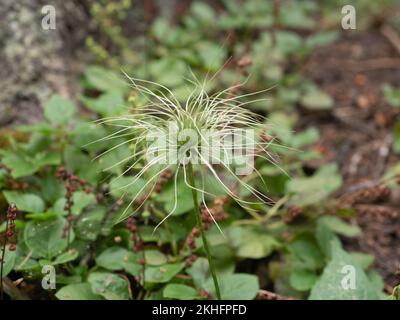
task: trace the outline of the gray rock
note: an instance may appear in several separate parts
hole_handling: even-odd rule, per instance
[[[80,70],[80,50],[84,45],[84,41],[88,28],[88,19],[87,1],[37,0],[0,0],[0,126],[12,123],[31,123],[40,120],[42,116],[42,105],[53,92],[69,97],[73,96],[78,87],[74,82],[75,76]],[[42,20],[44,16],[41,12],[42,6],[50,4],[56,8],[56,30],[46,30],[42,28]]]

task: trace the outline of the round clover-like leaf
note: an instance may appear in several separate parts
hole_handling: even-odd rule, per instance
[[[59,219],[42,222],[29,221],[26,225],[24,232],[24,239],[26,244],[34,256],[43,257],[50,259],[58,255],[67,248],[68,240],[66,237],[62,237],[62,231],[65,224],[66,220],[62,218],[57,218]],[[71,230],[70,239],[71,241],[74,237],[73,230]]]

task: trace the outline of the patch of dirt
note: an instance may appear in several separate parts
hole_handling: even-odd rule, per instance
[[[324,162],[337,161],[344,179],[344,185],[340,193],[344,194],[376,184],[378,180],[391,165],[400,160],[391,149],[393,138],[392,134],[394,122],[398,119],[399,110],[392,107],[385,102],[381,88],[384,83],[390,83],[396,86],[400,83],[400,55],[379,31],[369,31],[365,33],[347,33],[337,42],[316,50],[304,67],[304,74],[316,82],[320,88],[335,98],[335,108],[328,114],[303,114],[300,127],[314,125],[320,130],[321,138],[317,147],[326,155]],[[345,245],[349,249],[373,254],[376,258],[375,267],[384,278],[388,290],[400,282],[399,272],[400,266],[400,216],[398,212],[400,197],[395,193],[383,200],[379,199],[379,203],[369,203],[358,212],[356,219],[363,230],[363,234],[359,239],[345,240]],[[322,163],[315,163],[310,165],[318,166]]]

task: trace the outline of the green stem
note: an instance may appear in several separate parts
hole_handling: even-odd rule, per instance
[[[196,212],[196,218],[197,224],[200,230],[203,244],[206,254],[208,259],[210,272],[212,276],[216,293],[217,299],[221,300],[220,290],[216,273],[212,258],[211,256],[209,247],[204,228],[202,224],[201,217],[201,212],[198,204],[197,193],[195,189],[195,183],[192,165],[190,162],[187,166],[188,170],[188,175],[190,183],[193,188],[191,188],[194,205]]]

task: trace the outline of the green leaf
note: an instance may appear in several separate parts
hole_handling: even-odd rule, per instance
[[[164,85],[168,87],[174,87],[182,83],[183,83],[185,74],[187,70],[184,62],[174,57],[166,57],[154,61],[148,65],[149,71],[152,77],[159,83]]]
[[[197,291],[193,288],[189,286],[180,284],[169,284],[164,288],[163,293],[163,297],[166,298],[182,300],[191,300],[200,299],[200,297]]]
[[[99,171],[100,169],[97,162],[93,162],[89,155],[83,154],[81,150],[72,145],[67,145],[64,151],[64,158],[65,164],[67,169],[74,173],[81,178],[85,179],[90,183],[94,184],[98,183]]]
[[[385,300],[387,296],[384,292],[384,289],[385,285],[384,281],[381,275],[377,272],[373,270],[372,270],[368,272],[367,275],[370,281],[371,285],[374,289],[375,291],[379,293],[379,298],[383,300],[384,298]]]
[[[293,242],[288,246],[288,250],[290,254],[290,260],[292,265],[297,269],[317,270],[319,268],[323,266],[324,262],[324,258],[320,250],[316,244],[312,241],[307,239],[300,239]]]
[[[295,122],[293,118],[288,116],[287,114],[280,112],[273,112],[269,118],[271,123],[273,124],[272,133],[274,133],[283,143],[287,144],[291,144],[294,135],[293,134],[293,127]]]
[[[30,271],[33,269],[37,268],[39,265],[37,261],[33,259],[29,258],[29,256],[20,256],[16,257],[14,269],[16,271]]]
[[[192,278],[195,285],[198,289],[202,288],[204,284],[210,279],[211,279],[211,275],[209,271],[209,264],[207,258],[199,257],[194,263],[191,267],[186,270],[186,271]],[[234,265],[232,261],[228,260],[215,260],[214,263],[216,271],[218,277],[228,274],[232,274],[234,269]]]
[[[103,220],[106,213],[106,208],[102,206],[97,206],[92,209],[87,210],[78,216],[75,225],[75,229],[77,236],[81,239],[94,241],[97,237],[101,230],[103,225]]]
[[[128,300],[130,297],[129,288],[129,284],[127,280],[115,274],[102,272],[94,272],[89,275],[88,282],[90,283],[93,293],[103,296],[106,300]]]
[[[212,71],[216,71],[220,68],[224,61],[226,53],[223,47],[219,44],[214,43],[205,41],[201,41],[196,44],[196,48],[204,66],[208,70]]]
[[[167,20],[161,17],[159,17],[153,22],[151,27],[151,31],[154,36],[160,40],[161,40],[167,37],[168,33],[168,28],[169,30],[170,26]]]
[[[33,160],[33,164],[39,169],[47,165],[50,165],[55,166],[60,164],[61,162],[61,158],[59,153],[53,152],[50,153],[46,152],[42,152],[44,153],[39,153],[35,155],[35,157],[31,160]]]
[[[323,224],[324,225],[329,229],[334,232],[348,237],[355,237],[361,235],[362,232],[359,226],[350,224],[345,222],[339,218],[338,217],[330,216],[324,216],[319,219],[319,223]]]
[[[356,261],[359,266],[365,270],[369,268],[371,266],[375,259],[376,258],[372,255],[359,252],[351,252],[350,254],[355,261]]]
[[[318,130],[312,127],[311,127],[306,130],[298,133],[292,137],[291,145],[295,148],[299,148],[316,142],[319,138],[319,134]]]
[[[9,245],[5,247],[5,252],[3,268],[3,277],[5,277],[11,272],[14,267],[16,259],[16,251],[10,251],[9,249]],[[2,253],[2,249],[0,249],[0,256]]]
[[[94,100],[93,98],[81,97],[80,99],[88,108],[104,116],[109,116],[121,114],[122,112],[127,110],[127,108],[123,95],[120,91],[110,91],[105,93],[104,93]]]
[[[159,251],[157,250],[145,250],[144,252],[146,265],[151,265],[158,266],[167,263],[167,259],[165,255]]]
[[[208,4],[200,2],[194,2],[191,7],[190,10],[192,15],[203,23],[214,23],[215,21],[215,15],[214,11]]]
[[[177,274],[183,269],[184,265],[183,263],[176,263],[172,264],[165,264],[161,266],[153,266],[146,268],[145,275],[145,282],[148,283],[165,283],[169,281]]]
[[[334,101],[332,97],[325,93],[321,91],[317,90],[311,90],[311,91],[305,94],[301,100],[301,104],[305,107],[309,109],[316,110],[328,110],[334,107]]]
[[[44,106],[44,116],[54,125],[66,125],[72,118],[76,111],[75,105],[69,100],[61,96],[57,95],[53,95],[47,102]]]
[[[0,150],[1,154],[3,155],[2,162],[11,170],[11,174],[13,178],[18,178],[28,176],[33,174],[40,170],[43,167],[47,165],[58,165],[61,161],[59,154],[55,153],[43,152],[36,152],[33,156],[25,153],[20,150],[16,151],[6,150]]]
[[[208,262],[206,258],[198,258],[193,264],[191,267],[186,270],[186,271],[192,278],[195,285],[198,289],[202,287],[206,281],[210,278],[209,267]]]
[[[393,149],[398,155],[400,152],[400,121],[396,121],[396,122],[393,129],[393,134],[394,138],[393,145]]]
[[[192,196],[191,189],[187,187],[183,180],[179,179],[176,184],[177,204],[175,209],[172,215],[180,215],[184,213],[188,212],[194,208],[194,205]],[[169,213],[173,210],[175,203],[175,187],[174,183],[169,183],[166,187],[162,192],[158,198],[159,201],[164,202],[164,206],[165,212]]]
[[[328,227],[321,223],[317,223],[315,234],[315,237],[317,241],[319,247],[326,257],[330,258],[332,255],[331,256],[331,251],[332,243],[335,242],[340,246],[340,241],[337,235],[332,232]]]
[[[121,247],[110,247],[112,248],[108,248],[101,253],[96,259],[96,264],[99,266],[109,270],[120,270],[124,269],[124,264],[128,259],[128,258],[130,252],[126,249]]]
[[[307,14],[307,12],[301,8],[297,7],[298,2],[290,2],[291,5],[284,8],[280,11],[280,15],[279,19],[280,23],[286,27],[294,28],[299,29],[311,29],[315,26],[316,20],[312,18],[310,14]]]
[[[3,189],[5,187],[7,179],[8,174],[6,170],[4,169],[0,169],[0,189]]]
[[[94,194],[93,193],[89,193],[89,194],[83,191],[78,191],[73,194],[73,201],[74,203],[72,207],[72,213],[76,215],[78,215],[87,207],[96,203],[96,198]]]
[[[35,194],[31,194],[14,191],[3,191],[3,193],[6,199],[9,204],[13,203],[17,206],[18,210],[28,212],[40,212],[44,211],[45,207],[45,205],[42,199],[36,195]]]
[[[67,285],[74,284],[78,284],[82,283],[82,277],[79,275],[73,275],[69,276],[62,274],[57,274],[56,276],[56,280],[57,284]]]
[[[24,239],[26,244],[30,250],[34,253],[32,254],[40,257],[44,257],[50,259],[60,254],[67,246],[67,239],[62,237],[62,232],[63,228],[66,223],[66,220],[62,218],[58,218],[57,220],[48,221],[44,222],[39,222],[29,221],[26,225],[24,232]],[[71,229],[71,240],[73,239],[74,235]]]
[[[389,84],[384,84],[382,87],[383,93],[386,100],[392,107],[400,107],[400,89],[397,89],[393,87]]]
[[[277,31],[276,34],[276,45],[282,53],[287,54],[292,54],[298,52],[303,45],[302,42],[303,42],[301,37],[295,33],[294,32],[284,31]]]
[[[278,249],[281,245],[279,241],[275,238],[261,231],[248,227],[231,227],[228,231],[227,236],[229,239],[229,243],[235,248],[237,257],[259,259],[267,256],[271,254],[274,250]]]
[[[145,186],[146,182],[146,180],[140,178],[135,181],[136,182],[132,183],[133,182],[135,178],[122,176],[117,179],[115,179],[111,180],[110,185],[110,192],[113,197],[118,198],[119,198],[125,195],[125,196],[130,198],[131,199],[135,198],[143,187]],[[143,192],[147,189],[144,189],[141,194],[143,194]]]
[[[328,31],[326,32],[318,32],[313,34],[308,37],[306,41],[306,45],[310,48],[314,48],[318,46],[321,46],[326,45],[333,42],[337,40],[340,34],[336,31]]]
[[[289,281],[291,286],[295,289],[299,291],[306,291],[311,289],[317,280],[318,278],[317,274],[313,271],[308,270],[304,269],[293,269],[290,274]]]
[[[107,132],[104,127],[98,124],[84,122],[76,125],[71,133],[73,143],[77,148],[86,150],[91,151],[96,151],[101,150],[107,147],[109,141],[97,141],[107,136]]]
[[[128,273],[134,276],[138,275],[143,271],[143,267],[139,262],[141,256],[138,255],[132,252],[129,252],[127,256],[128,257],[124,259],[123,264],[124,270]]]
[[[251,300],[255,298],[258,292],[259,288],[258,278],[256,276],[247,274],[241,274],[232,274],[223,276],[219,278],[219,282],[221,294],[221,298],[225,300]],[[210,279],[204,284],[204,289],[209,292],[215,297],[216,296],[215,291],[214,285],[212,279]]]
[[[109,152],[100,157],[98,161],[99,169],[105,170],[105,171],[114,173],[118,175],[122,175],[126,169],[126,162],[121,163],[121,159],[126,159],[132,155],[132,151],[130,150],[128,145],[126,143],[123,145],[121,145],[117,148],[113,150],[109,150]],[[114,141],[113,146],[117,146],[120,141]]]
[[[58,217],[60,215],[57,213],[53,212],[49,211],[51,212],[37,213],[26,214],[25,217],[31,220],[40,221],[45,221],[52,220]]]
[[[314,300],[374,300],[380,298],[380,292],[377,291],[363,270],[347,251],[346,253],[337,242],[332,242],[331,253],[332,251],[332,258],[325,268],[322,275],[312,289],[309,299]],[[346,286],[342,282],[347,283],[347,279],[352,276],[355,276],[355,286],[354,288]],[[347,271],[346,267],[354,268],[354,273]]]
[[[94,194],[92,193],[87,194],[83,191],[78,191],[73,193],[73,205],[71,211],[73,215],[77,216],[82,213],[82,212],[85,208],[95,204],[96,202],[96,198]],[[60,214],[66,214],[66,211],[64,210],[65,204],[65,197],[58,199],[54,206],[54,211]]]
[[[37,167],[33,166],[32,162],[27,159],[21,154],[17,154],[13,152],[10,152],[6,151],[3,155],[2,161],[6,167],[7,167],[13,171],[11,173],[13,178],[18,178],[31,175],[37,171]]]
[[[328,195],[339,188],[342,183],[342,179],[340,175],[336,164],[327,164],[320,168],[312,177],[298,178],[293,178],[286,183],[287,192],[294,194],[290,200],[298,206],[304,206],[323,201]]]
[[[43,176],[39,181],[41,193],[40,194],[42,198],[43,199],[47,202],[49,203],[53,203],[58,199],[62,197],[64,193],[64,188],[62,182],[55,176],[54,172],[50,172]]]
[[[79,253],[78,251],[74,249],[71,249],[66,252],[58,256],[57,256],[55,260],[50,263],[53,265],[64,264],[71,261],[75,260],[79,255]]]
[[[113,91],[125,92],[129,87],[126,82],[122,80],[120,76],[111,71],[98,66],[90,66],[86,68],[84,75],[86,79],[92,87],[104,92]]]
[[[63,287],[59,290],[57,292],[55,295],[59,300],[103,300],[102,296],[93,293],[91,287],[92,286],[88,283],[80,283],[76,284],[71,284]]]

